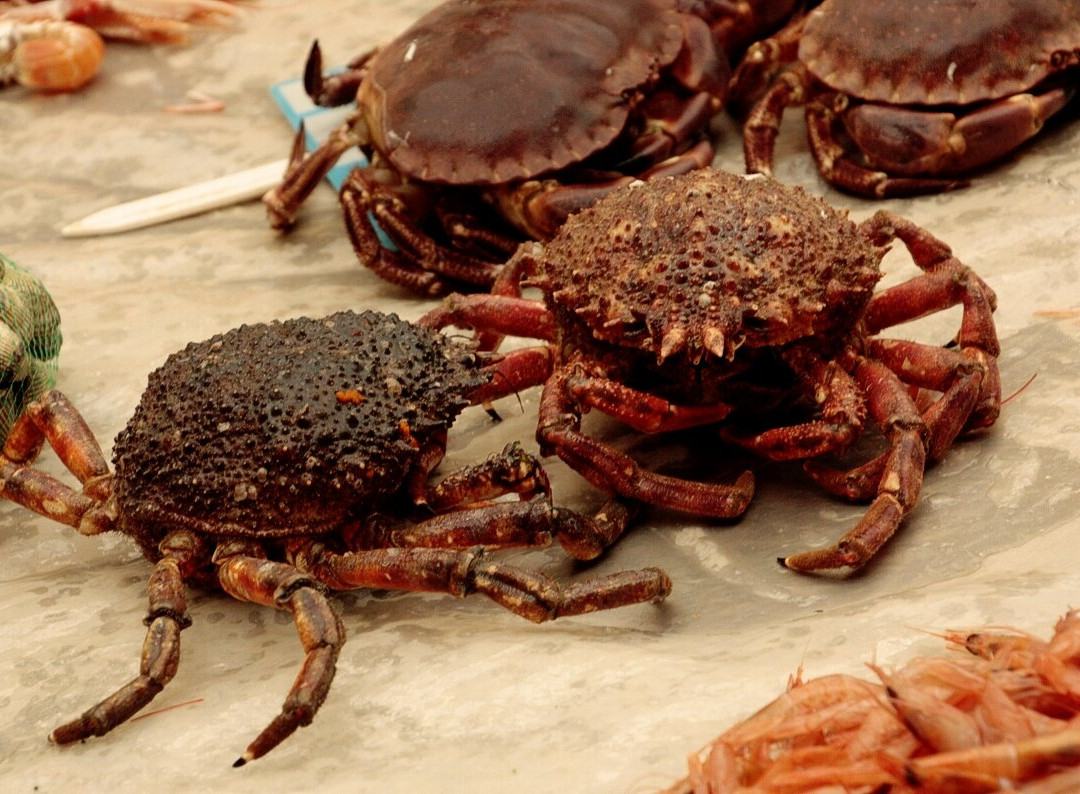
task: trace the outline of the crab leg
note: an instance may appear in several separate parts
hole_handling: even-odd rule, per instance
[[[351,173],[342,188],[340,197],[347,230],[358,257],[363,264],[393,283],[434,296],[450,292],[456,285],[490,287],[499,269],[499,264],[466,254],[439,244],[418,226],[408,211],[405,203],[392,187],[376,181],[369,168],[360,168]],[[373,229],[373,220],[399,250],[389,250]]]
[[[697,482],[656,474],[642,469],[628,456],[607,445],[590,438],[580,431],[580,407],[567,382],[570,376],[564,371],[555,375],[545,383],[540,403],[537,437],[542,450],[551,450],[597,488],[625,498],[671,508],[697,515],[728,518],[740,515],[747,509],[753,493],[753,475],[747,471],[732,485]]]
[[[148,582],[149,606],[145,622],[148,628],[141,655],[139,675],[131,681],[74,720],[58,727],[50,734],[49,739],[58,744],[67,744],[94,736],[101,736],[124,722],[151,701],[177,673],[180,654],[180,632],[192,624],[187,614],[184,582],[203,561],[204,554],[198,537],[186,531],[175,531],[166,536],[159,546],[163,556],[156,564]]]
[[[497,548],[513,546],[548,546],[554,535],[567,552],[579,560],[593,559],[621,534],[632,518],[632,509],[613,500],[590,518],[569,510],[553,508],[550,502],[550,484],[539,462],[514,442],[482,463],[452,473],[420,495],[417,503],[438,512],[453,511],[429,518],[408,528],[391,530],[383,535],[387,544],[397,547],[416,547],[466,549],[478,546]],[[523,502],[513,503],[484,501],[511,492],[518,493]]]
[[[325,699],[335,672],[337,658],[345,639],[344,629],[337,615],[313,578],[292,565],[265,560],[253,555],[262,553],[258,547],[242,543],[220,544],[213,555],[218,568],[218,579],[223,589],[235,598],[291,611],[305,654],[305,660],[282,706],[282,710],[248,747],[233,766],[241,766],[266,754],[300,727],[308,725]]]
[[[924,439],[928,461],[933,462],[941,458],[955,439],[972,421],[981,392],[1000,393],[1000,387],[983,388],[990,372],[985,366],[958,352],[899,340],[869,340],[867,351],[871,357],[882,362],[905,382],[940,391],[942,395],[923,412],[922,417],[926,428]],[[847,471],[838,471],[811,460],[804,464],[805,471],[825,490],[853,501],[864,501],[873,498],[890,457],[887,451],[880,456]]]
[[[671,581],[661,569],[653,568],[620,572],[581,583],[564,586],[544,574],[487,560],[480,549],[467,551],[421,548],[383,549],[338,554],[311,544],[298,559],[299,564],[332,589],[380,588],[447,593],[461,598],[479,592],[515,614],[537,623],[563,617],[650,601],[660,602],[670,593]]]
[[[861,230],[879,245],[896,238],[901,240],[909,250],[916,264],[927,272],[923,277],[912,279],[874,296],[867,310],[865,322],[870,333],[961,303],[963,307],[960,329],[956,338],[961,354],[983,371],[982,384],[975,406],[965,421],[964,430],[992,425],[1000,411],[1000,377],[996,361],[1000,348],[992,315],[996,305],[996,297],[991,288],[973,272],[953,257],[948,246],[909,220],[885,211],[880,211],[861,225]]]
[[[766,89],[773,84],[778,73],[785,65],[794,63],[797,59],[799,43],[805,23],[805,15],[801,15],[770,37],[751,44],[739,62],[730,81],[727,104],[729,108],[742,109],[761,96]]]
[[[865,518],[833,548],[800,554],[782,561],[788,567],[805,570],[862,565],[885,542],[917,500],[925,461],[940,457],[960,432],[992,424],[1000,409],[1000,379],[995,361],[999,348],[992,318],[996,298],[988,286],[954,257],[949,246],[906,219],[881,210],[861,225],[861,231],[878,246],[900,238],[924,274],[874,296],[867,310],[864,323],[870,333],[961,303],[964,307],[957,339],[960,351],[939,350],[908,342],[870,339],[867,351],[875,361],[861,360],[855,374],[860,388],[867,394],[873,416],[889,437],[889,450],[882,456],[845,474],[812,462],[804,466],[809,475],[829,491],[858,499],[877,493]],[[920,415],[901,381],[943,392],[941,397]]]
[[[842,107],[847,100],[837,95],[825,94],[816,97],[806,103],[806,118],[808,142],[817,167],[822,177],[835,186],[858,195],[874,198],[899,197],[946,191],[965,187],[970,183],[963,179],[946,179],[911,177],[892,177],[886,172],[867,168],[854,162],[835,136],[836,107]]]
[[[537,459],[525,451],[518,442],[511,442],[499,453],[493,454],[479,464],[468,466],[448,475],[435,485],[428,487],[418,503],[438,512],[462,505],[496,497],[513,492],[525,500],[539,494],[550,495],[550,486],[546,473]]]
[[[758,173],[771,176],[775,145],[785,109],[790,106],[803,104],[805,100],[805,85],[809,77],[802,66],[795,66],[779,75],[777,79],[754,106],[748,115],[743,127],[743,144],[746,173]]]
[[[533,179],[505,186],[497,186],[488,192],[502,215],[517,227],[534,239],[551,239],[569,216],[590,206],[615,191],[633,183],[682,174],[710,166],[715,153],[714,146],[707,140],[702,140],[682,151],[659,161],[639,173],[614,177],[606,180],[591,182],[560,182],[556,179]],[[617,170],[628,170],[663,154],[648,150],[631,153],[631,159],[616,165]],[[664,137],[661,146],[666,148],[669,141]],[[663,132],[656,132],[656,136],[665,136]]]
[[[542,303],[513,295],[493,294],[465,295],[454,293],[445,298],[441,305],[431,310],[421,317],[418,322],[421,326],[439,329],[451,326],[463,328],[481,328],[488,332],[526,337],[542,341],[554,341],[556,334],[555,319]]]
[[[76,528],[82,534],[96,534],[113,529],[113,521],[104,505],[111,492],[111,475],[99,445],[81,416],[62,393],[54,390],[46,393],[28,406],[9,434],[0,463],[0,495],[49,518]],[[63,463],[84,485],[83,492],[77,491],[49,475],[22,462],[34,459],[44,440],[48,442]]]
[[[853,107],[844,114],[844,126],[860,150],[871,153],[879,167],[901,173],[960,173],[972,170],[1002,157],[1038,133],[1049,118],[1063,108],[1075,93],[1075,89],[1055,88],[1039,94],[1017,94],[980,107],[958,118],[955,114],[869,103]]]
[[[857,385],[866,394],[871,414],[876,422],[885,432],[889,447],[882,475],[877,485],[877,494],[863,518],[832,547],[805,552],[778,559],[784,567],[806,572],[847,567],[855,569],[866,563],[895,532],[904,516],[917,503],[925,465],[926,453],[922,438],[925,429],[920,414],[904,386],[893,372],[884,365],[868,359],[860,359],[854,373]]]
[[[573,374],[566,377],[565,388],[567,393],[581,409],[587,411],[594,408],[621,421],[637,431],[648,433],[658,433],[671,432],[719,422],[730,413],[731,407],[723,403],[699,406],[687,405],[676,405],[661,397],[637,390],[607,378]]]
[[[470,393],[470,399],[474,405],[481,404],[487,405],[490,401],[515,394],[523,389],[542,384],[550,375],[553,370],[554,351],[548,346],[516,350],[504,355],[495,363],[484,367],[484,371],[492,373],[491,382]]]
[[[353,114],[341,127],[329,134],[322,144],[310,153],[306,152],[304,126],[302,122],[294,138],[288,165],[281,183],[264,194],[261,200],[267,209],[270,226],[275,229],[285,229],[293,224],[302,204],[347,149],[366,141],[366,131],[358,114]]]
[[[756,453],[774,460],[788,460],[815,457],[831,452],[842,452],[857,438],[862,428],[865,411],[865,402],[850,374],[835,362],[826,362],[810,351],[794,347],[783,353],[784,360],[792,367],[809,395],[814,395],[821,404],[821,419],[767,430],[756,434],[744,433],[728,428],[721,429],[723,438],[752,450]]]
[[[545,547],[551,544],[555,513],[546,497],[529,501],[517,502],[475,503],[464,509],[434,516],[409,527],[393,530],[390,539],[394,547],[421,548],[467,549],[478,546],[488,548],[525,547]]]

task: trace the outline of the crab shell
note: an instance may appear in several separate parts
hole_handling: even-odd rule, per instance
[[[346,518],[360,516],[397,491],[428,441],[441,442],[448,426],[469,401],[465,395],[487,381],[469,347],[386,314],[345,312],[318,319],[303,318],[266,324],[245,325],[174,353],[152,375],[136,411],[114,444],[115,492],[122,527],[155,559],[157,541],[170,529],[185,527],[209,534],[269,537],[322,533],[339,529]]]
[[[685,175],[636,184],[616,192],[572,217],[549,244],[523,247],[522,255],[536,258],[533,283],[543,290],[555,314],[585,327],[594,340],[623,348],[633,348],[654,355],[659,363],[679,353],[693,364],[705,358],[733,360],[739,348],[775,347],[813,336],[821,349],[833,349],[846,340],[861,317],[880,275],[879,265],[885,249],[873,245],[844,213],[797,187],[788,187],[765,177],[743,177],[704,168]]]
[[[1080,6],[1073,0],[997,0],[975,4],[969,0],[929,0],[901,3],[829,0],[808,15],[799,46],[799,58],[821,82],[838,91],[868,101],[900,105],[965,105],[1024,92],[1075,59],[1060,57],[1080,47]]]
[[[377,54],[356,97],[376,148],[401,172],[422,181],[456,184],[492,184],[524,179],[578,162],[614,141],[626,124],[634,104],[630,98],[678,56],[683,42],[683,17],[676,10],[674,0],[543,0],[487,0],[480,11],[476,0],[451,0],[428,13]]]

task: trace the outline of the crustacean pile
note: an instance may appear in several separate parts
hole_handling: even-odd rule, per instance
[[[916,657],[891,674],[871,663],[877,683],[841,673],[804,681],[797,675],[786,693],[688,758],[689,775],[664,794],[805,794],[828,791],[849,794],[981,794],[1006,790],[1031,794],[1066,794],[1080,790],[1080,614],[1072,610],[1057,622],[1053,636],[1048,642],[1021,631],[996,629],[970,633],[947,632],[948,646],[967,655],[947,657]]]
[[[0,86],[13,82],[42,92],[65,92],[79,90],[97,75],[105,55],[104,38],[143,43],[185,43],[195,27],[228,24],[240,13],[239,8],[224,0],[46,0],[42,2],[0,2]]]

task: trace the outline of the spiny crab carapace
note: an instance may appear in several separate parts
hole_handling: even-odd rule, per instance
[[[762,176],[747,178],[707,169],[624,188],[571,218],[550,243],[522,245],[490,295],[452,295],[420,321],[424,324],[543,339],[550,343],[551,366],[542,379],[537,436],[543,452],[556,454],[592,484],[621,498],[704,516],[733,517],[748,509],[755,481],[748,471],[731,485],[681,479],[645,470],[627,455],[581,431],[582,414],[594,408],[648,434],[701,426],[770,460],[805,460],[806,472],[829,492],[871,504],[863,519],[834,546],[787,556],[780,562],[799,571],[861,567],[878,551],[917,502],[926,463],[942,456],[959,434],[991,426],[999,413],[1000,397],[993,291],[942,242],[908,220],[882,210],[859,225],[822,200]],[[941,347],[879,336],[884,329],[957,304],[962,306],[961,328],[950,345]],[[869,417],[884,435],[886,451],[849,471],[830,467],[814,459],[847,450],[863,433]],[[883,255],[894,239],[903,242],[923,274],[875,294]],[[522,283],[541,289],[544,302],[521,298]],[[582,557],[600,552],[595,548],[578,550]]]
[[[8,437],[0,463],[0,495],[88,535],[114,531],[129,536],[155,566],[149,580],[148,628],[138,676],[77,718],[55,729],[50,738],[61,745],[108,733],[150,702],[176,674],[180,659],[180,632],[191,624],[185,601],[189,583],[221,590],[235,598],[291,612],[305,653],[303,665],[277,716],[249,746],[235,765],[259,758],[312,719],[328,693],[345,636],[342,622],[324,591],[368,588],[442,592],[461,597],[479,593],[532,622],[665,598],[671,582],[659,568],[619,572],[565,585],[542,573],[498,562],[484,551],[509,546],[544,546],[555,536],[590,531],[591,520],[552,506],[547,478],[538,461],[515,444],[481,462],[428,482],[445,451],[448,426],[466,406],[514,390],[512,377],[500,375],[504,363],[528,373],[530,351],[485,364],[469,345],[377,312],[342,312],[330,316],[242,326],[176,352],[153,374],[130,422],[115,440],[112,472],[90,430],[67,398],[53,390],[31,403]],[[82,485],[77,491],[30,464],[46,440]],[[515,493],[519,501],[497,499]]]

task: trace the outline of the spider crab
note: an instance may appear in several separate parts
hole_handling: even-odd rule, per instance
[[[736,72],[731,93],[741,101],[757,92],[784,63],[788,65],[748,112],[743,133],[747,171],[770,174],[775,140],[785,107],[804,104],[810,150],[823,177],[838,188],[873,198],[942,191],[967,185],[963,176],[1002,157],[1039,132],[1048,119],[1062,109],[1075,92],[1080,51],[1080,6],[1073,0],[1004,0],[992,3],[972,3],[962,0],[904,3],[828,0],[772,37],[752,46]]]
[[[550,343],[551,366],[542,379],[537,436],[543,452],[556,454],[592,484],[620,498],[711,517],[736,517],[748,508],[755,481],[748,471],[731,484],[690,481],[646,471],[627,455],[581,431],[582,414],[594,408],[646,434],[713,426],[725,439],[773,460],[803,459],[809,475],[831,493],[871,503],[862,520],[834,546],[787,556],[780,563],[801,571],[861,567],[877,552],[917,502],[926,463],[940,457],[960,433],[992,425],[1001,406],[993,291],[953,256],[948,246],[905,219],[883,211],[858,225],[821,200],[762,176],[745,178],[708,169],[624,188],[569,219],[551,242],[525,244],[507,265],[492,295],[450,296],[420,322],[543,339]],[[953,349],[877,336],[882,329],[961,303],[963,315]],[[846,450],[862,433],[868,417],[882,429],[887,449],[875,459],[847,471],[832,468],[812,459]],[[902,241],[924,274],[874,295],[882,257],[893,239]],[[542,290],[544,303],[520,297],[521,280]]]
[[[191,623],[184,601],[187,583],[220,588],[233,597],[292,612],[306,658],[281,710],[235,764],[259,758],[312,718],[327,695],[345,631],[323,590],[371,588],[445,592],[461,597],[478,592],[532,622],[664,598],[670,590],[670,579],[657,568],[621,572],[564,587],[544,574],[500,563],[485,556],[484,549],[515,545],[545,545],[554,534],[588,529],[588,519],[551,506],[547,479],[538,462],[516,445],[429,485],[429,475],[444,455],[447,427],[465,406],[515,388],[499,371],[500,363],[483,365],[470,347],[385,314],[344,312],[327,317],[244,326],[174,353],[152,376],[132,419],[115,441],[112,473],[86,424],[65,396],[53,390],[31,404],[11,432],[0,460],[0,495],[89,535],[115,530],[131,537],[155,566],[149,581],[148,629],[138,676],[76,719],[55,729],[50,738],[63,744],[107,733],[148,703],[175,675],[179,662],[179,633]],[[46,439],[83,487],[76,491],[29,464]],[[530,369],[521,355],[511,356],[518,372]],[[515,493],[520,501],[493,501],[498,495]]]
[[[359,146],[371,164],[353,171],[339,194],[347,229],[359,260],[387,280],[426,295],[490,287],[499,267],[523,238],[548,239],[568,215],[631,180],[708,166],[714,151],[704,132],[726,93],[731,70],[719,47],[743,45],[762,26],[775,26],[794,4],[693,0],[450,0],[432,10],[390,43],[353,61],[343,74],[323,77],[319,45],[313,46],[305,70],[305,87],[317,104],[331,106],[356,101],[356,112],[315,151],[305,155],[301,130],[282,183],[263,196],[273,228],[291,227],[304,200],[347,148]],[[382,246],[371,220],[384,231],[393,246]]]

